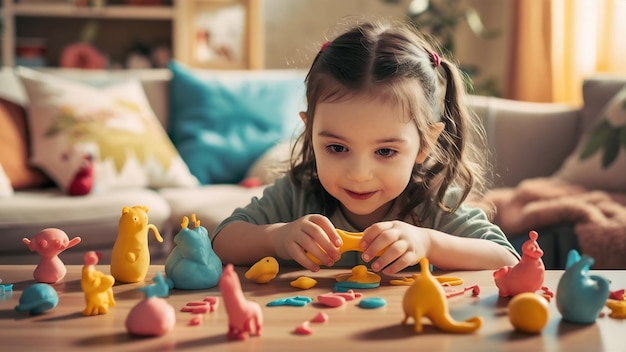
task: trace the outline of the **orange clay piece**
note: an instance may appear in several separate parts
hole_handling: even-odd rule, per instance
[[[94,251],[89,251],[84,256],[84,265],[82,270],[81,287],[85,295],[86,307],[81,314],[87,316],[98,315],[107,313],[109,308],[115,306],[115,301],[113,296],[112,287],[116,281],[112,275],[107,275],[95,269],[95,266],[102,256]]]
[[[362,232],[357,233],[336,229],[337,234],[339,235],[342,240],[342,245],[339,249],[340,255],[348,251],[360,251],[364,250],[360,246],[360,241],[363,235]],[[319,265],[322,263],[319,260],[311,254],[307,252],[307,256],[315,263]],[[380,256],[384,252],[386,248],[376,254],[376,256]]]
[[[606,301],[606,306],[611,309],[611,313],[608,315],[612,318],[619,319],[626,319],[626,301],[624,300],[616,300],[610,299]]]
[[[257,262],[252,266],[245,272],[245,278],[259,284],[263,284],[268,283],[276,277],[279,271],[279,262],[273,257],[269,256],[263,258]]]
[[[297,278],[297,279],[290,282],[290,286],[297,288],[304,289],[309,289],[313,287],[317,284],[316,280],[312,278],[304,276],[301,276]]]
[[[457,277],[445,276],[436,276],[435,279],[443,286],[458,286],[463,284],[463,279]],[[413,277],[403,277],[399,279],[394,279],[390,280],[390,284],[396,286],[408,286],[412,285],[414,281]]]
[[[149,210],[147,206],[134,206],[132,207],[123,207],[121,216],[119,221],[117,237],[113,247],[110,267],[111,273],[117,282],[128,283],[133,283],[143,281],[147,273],[150,263],[150,256],[148,244],[148,231],[152,229],[158,242],[164,242],[156,226],[152,224],[148,224],[148,218],[147,214]]]
[[[381,277],[377,274],[368,271],[366,265],[358,265],[353,267],[350,274],[340,274],[336,276],[336,281],[341,282],[348,282],[369,284],[372,283],[378,283],[381,281]]]
[[[549,310],[548,301],[543,297],[533,292],[524,292],[516,295],[511,299],[507,306],[509,319],[514,328],[521,332],[532,334],[540,333],[547,323],[549,316]]]
[[[421,333],[423,329],[422,322],[422,317],[427,317],[432,323],[436,327],[444,331],[454,333],[470,333],[475,331],[482,326],[482,319],[479,317],[473,317],[465,321],[459,322],[453,320],[449,313],[448,304],[445,292],[440,283],[434,278],[429,269],[429,262],[427,258],[420,260],[421,273],[413,276],[414,282],[407,290],[403,298],[404,319],[401,323],[406,324],[410,316],[414,319],[415,325],[414,329],[416,333]]]

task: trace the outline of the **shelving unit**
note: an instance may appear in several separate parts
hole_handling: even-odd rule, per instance
[[[60,54],[66,45],[79,41],[81,32],[88,22],[95,21],[98,27],[98,31],[94,44],[103,50],[111,62],[122,65],[126,55],[131,49],[143,46],[148,47],[159,45],[167,46],[173,52],[173,43],[176,15],[176,0],[172,1],[170,5],[139,6],[123,5],[108,5],[84,7],[74,5],[68,2],[17,2],[13,0],[3,0],[2,65],[7,66],[14,66],[16,62],[16,38],[39,38],[45,40],[45,59],[48,66],[57,66]]]

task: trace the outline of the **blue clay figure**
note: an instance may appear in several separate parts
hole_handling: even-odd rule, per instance
[[[595,322],[607,300],[609,296],[609,288],[610,284],[608,280],[601,276],[589,274],[589,270],[595,259],[585,255],[580,256],[576,250],[571,250],[568,255],[566,270],[559,282],[556,294],[556,305],[564,320],[574,323],[581,324],[591,324]]]
[[[19,312],[24,312],[28,311],[31,315],[39,315],[56,307],[59,301],[58,295],[55,289],[51,285],[44,283],[37,283],[27,287],[22,293],[19,300],[19,304],[14,309]]]
[[[188,290],[194,290],[211,288],[217,286],[222,273],[222,264],[221,259],[214,253],[206,228],[200,225],[200,221],[196,219],[195,214],[192,214],[192,221],[195,227],[192,229],[188,228],[189,220],[185,215],[181,224],[181,229],[174,238],[176,246],[166,259],[165,268],[166,275],[170,283],[173,288]]]

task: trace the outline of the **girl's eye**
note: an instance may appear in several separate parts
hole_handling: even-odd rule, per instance
[[[336,145],[328,145],[326,148],[329,153],[339,153],[346,152],[347,150],[347,148],[341,145]]]
[[[383,149],[378,149],[376,152],[377,155],[387,158],[392,157],[397,153],[397,151],[387,148],[381,148]]]

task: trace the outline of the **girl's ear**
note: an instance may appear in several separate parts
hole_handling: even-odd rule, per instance
[[[436,142],[443,130],[446,125],[442,122],[438,122],[430,126],[430,130],[427,136],[431,141]],[[416,158],[416,164],[422,164],[426,159],[430,153],[430,148],[426,147],[421,149]]]
[[[300,112],[299,113],[300,117],[304,124],[306,125],[308,117],[306,112],[302,111]]]

